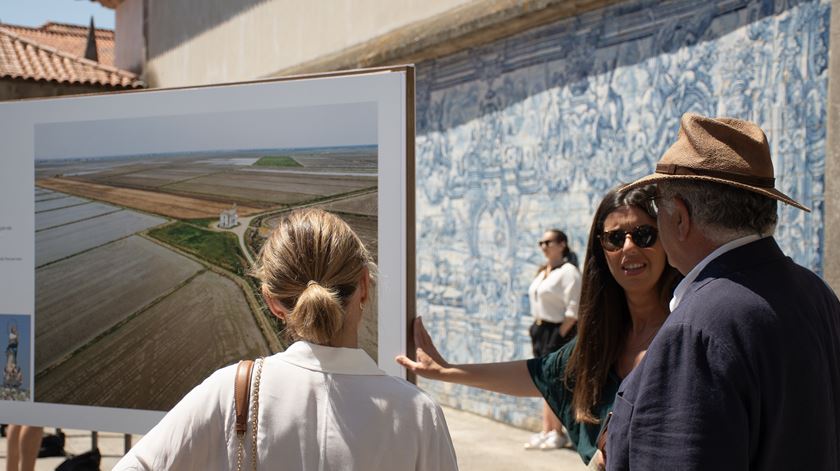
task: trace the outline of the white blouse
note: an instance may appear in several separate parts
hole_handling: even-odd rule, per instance
[[[328,347],[300,341],[293,344],[286,351],[264,359],[260,385],[257,456],[258,469],[296,470],[408,470],[439,471],[457,470],[456,456],[442,411],[432,398],[407,381],[386,375],[362,349]],[[236,470],[237,438],[234,429],[235,417],[233,391],[236,364],[217,371],[189,393],[116,465],[115,470]],[[251,469],[251,424],[249,419],[242,469]]]
[[[546,277],[544,269],[540,272],[529,287],[529,295],[531,314],[534,318],[535,322],[539,320],[555,323],[562,323],[565,318],[577,318],[581,288],[581,275],[577,268],[570,263],[564,263],[561,267],[551,270]]]

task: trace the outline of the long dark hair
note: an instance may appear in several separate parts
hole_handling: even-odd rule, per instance
[[[602,390],[607,381],[609,372],[617,360],[631,323],[625,292],[610,273],[600,239],[604,229],[604,222],[608,215],[617,209],[626,206],[636,207],[655,219],[656,215],[652,200],[656,193],[652,185],[620,192],[620,187],[616,187],[606,194],[597,209],[590,230],[584,263],[582,287],[578,319],[578,339],[569,359],[565,373],[564,385],[573,392],[572,403],[575,421],[594,424],[599,422],[592,409],[600,402]],[[659,279],[658,288],[660,301],[666,309],[673,290],[680,278],[679,272],[667,264]]]

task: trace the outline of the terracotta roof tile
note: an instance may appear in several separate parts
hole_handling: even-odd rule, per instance
[[[88,27],[84,26],[51,22],[47,22],[39,28],[15,25],[0,24],[1,27],[19,36],[30,39],[40,44],[52,47],[78,57],[84,57],[87,41]],[[114,66],[114,52],[115,36],[112,30],[96,28],[97,49],[99,62],[106,65]]]
[[[133,73],[76,56],[14,33],[4,25],[0,25],[0,77],[18,78],[53,81],[61,83],[73,83],[111,86],[115,87],[140,88],[144,84]]]
[[[107,8],[114,9],[115,9],[124,1],[122,0],[97,0],[100,4]]]

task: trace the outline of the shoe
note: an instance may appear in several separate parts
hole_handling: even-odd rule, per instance
[[[562,448],[566,446],[568,440],[565,434],[552,430],[546,434],[544,440],[539,444],[539,449],[544,451]]]
[[[532,435],[528,441],[524,445],[525,450],[537,450],[541,449],[541,446],[548,435],[548,433],[544,432],[540,432]]]
[[[44,434],[42,438],[41,445],[38,453],[38,457],[55,457],[66,456],[66,453],[64,449],[65,441],[65,436],[64,432],[59,434]]]

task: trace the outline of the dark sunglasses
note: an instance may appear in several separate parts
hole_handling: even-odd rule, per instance
[[[560,242],[557,240],[541,240],[539,241],[538,242],[538,246],[541,247],[547,247]]]
[[[648,248],[656,243],[658,232],[654,226],[648,225],[642,225],[636,227],[630,231],[616,230],[603,232],[600,237],[601,244],[604,250],[611,252],[620,250],[623,248],[627,235],[630,234],[631,238],[635,245],[641,248]]]

